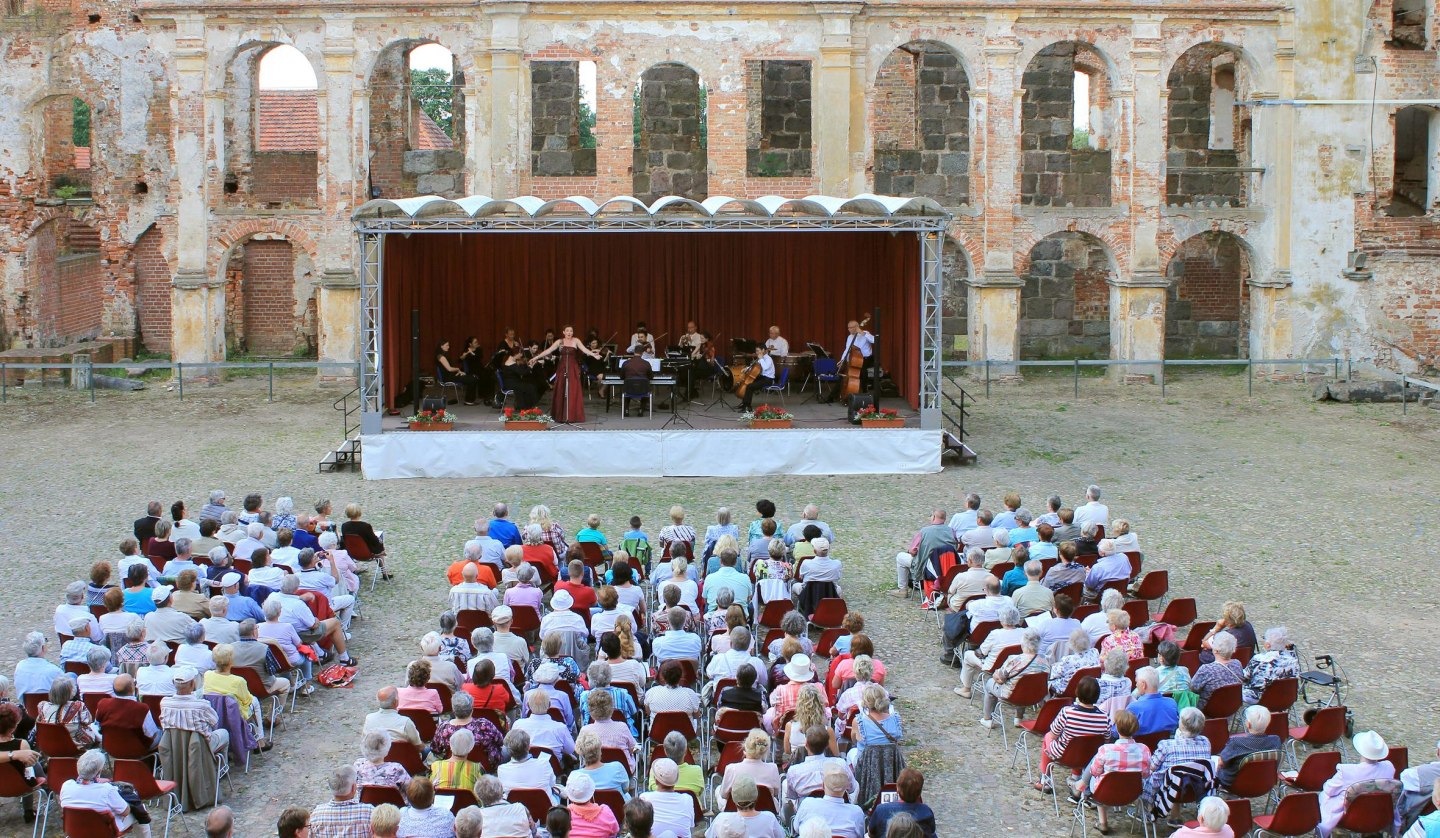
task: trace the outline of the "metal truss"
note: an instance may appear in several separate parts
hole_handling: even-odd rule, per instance
[[[919,401],[921,424],[922,428],[939,428],[941,420],[942,311],[943,279],[942,259],[944,235],[943,231],[928,231],[920,234],[921,307],[920,314],[920,347],[921,351]]]
[[[382,372],[383,274],[382,264],[384,234],[363,231],[359,236],[361,265],[360,276],[360,323],[361,327],[360,370],[361,434],[380,433],[383,410]]]

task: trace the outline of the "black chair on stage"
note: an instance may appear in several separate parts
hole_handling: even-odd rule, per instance
[[[626,378],[623,383],[621,398],[622,416],[626,415],[628,401],[634,400],[638,401],[643,400],[647,407],[649,416],[653,417],[653,385],[650,379],[644,378]]]
[[[444,368],[437,364],[435,370],[434,386],[438,388],[442,400],[446,400],[446,388],[450,388],[453,392],[453,402],[447,401],[447,403],[456,403],[460,401],[461,395],[461,391],[460,384],[455,381],[447,380]]]
[[[495,402],[496,407],[502,411],[504,410],[506,399],[514,399],[514,391],[506,388],[500,370],[496,369],[495,374],[497,386]]]

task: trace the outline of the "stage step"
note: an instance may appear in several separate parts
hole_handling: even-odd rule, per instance
[[[971,448],[954,434],[949,431],[944,431],[942,438],[942,460],[945,454],[951,453],[955,454],[960,465],[972,464],[978,460],[978,453]]]
[[[331,473],[351,467],[359,468],[361,464],[361,443],[359,437],[347,439],[335,450],[326,454],[318,466],[319,473]]]

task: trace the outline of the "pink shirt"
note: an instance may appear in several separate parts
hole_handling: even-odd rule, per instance
[[[592,803],[580,804],[573,803],[568,806],[571,816],[571,828],[569,835],[573,838],[613,838],[619,833],[619,826],[612,811],[606,806]]]
[[[403,686],[397,689],[398,700],[397,709],[419,709],[434,713],[442,713],[443,707],[438,692],[432,688]]]
[[[503,601],[505,605],[513,607],[518,605],[533,607],[540,612],[543,594],[540,588],[524,584],[517,584],[506,591]]]

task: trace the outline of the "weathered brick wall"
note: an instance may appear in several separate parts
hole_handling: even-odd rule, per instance
[[[660,64],[647,69],[640,79],[640,141],[633,154],[633,195],[649,203],[665,195],[679,195],[701,201],[708,195],[707,151],[700,141],[700,82],[698,74],[691,68],[677,64]]]
[[[243,277],[241,287],[244,349],[254,355],[288,355],[296,349],[295,286],[295,256],[291,242],[271,240],[252,240],[245,244],[243,250]]]
[[[134,273],[137,338],[146,350],[157,353],[169,353],[171,344],[172,273],[164,254],[164,238],[159,228],[153,226],[138,238],[132,252]]]
[[[106,281],[98,231],[81,222],[62,215],[44,224],[32,238],[27,254],[30,271],[25,296],[24,322],[33,342],[44,345],[97,336],[101,330]]]
[[[579,128],[579,61],[531,61],[530,66],[531,96],[531,174],[537,177],[583,177],[596,175],[596,150],[581,148]]]
[[[406,101],[409,91],[406,77],[408,64],[406,50],[392,47],[381,52],[370,75],[370,104],[368,173],[371,185],[379,188],[383,197],[405,197],[415,193],[414,177],[406,177],[403,171],[404,156],[407,149]]]
[[[318,197],[317,152],[309,151],[291,152],[254,152],[251,173],[252,182],[251,195],[255,202],[267,204],[284,204],[313,205]]]
[[[1223,233],[1206,233],[1192,238],[1183,243],[1166,268],[1170,285],[1167,291],[1165,353],[1167,357],[1207,357],[1230,358],[1243,356],[1247,342],[1248,295],[1245,281],[1249,276],[1249,268],[1242,246],[1234,237]]]
[[[1096,239],[1076,232],[1062,232],[1040,240],[1030,250],[1030,264],[1021,294],[1019,339],[1021,359],[1074,358],[1103,358],[1109,356],[1109,288],[1107,281],[1112,273],[1104,244]]]
[[[1244,177],[1239,172],[1175,171],[1182,168],[1241,167],[1242,153],[1239,148],[1211,148],[1212,107],[1217,61],[1227,56],[1235,67],[1233,52],[1223,47],[1212,45],[1203,45],[1187,51],[1175,64],[1168,78],[1167,161],[1166,191],[1168,204],[1174,205],[1214,203],[1226,206],[1242,205]]]
[[[947,207],[969,204],[969,84],[958,58],[951,50],[937,44],[913,43],[892,52],[883,65],[877,85],[884,89],[887,100],[876,103],[876,141],[874,171],[875,190],[880,194],[921,195],[935,199]],[[912,119],[910,130],[906,130],[901,120]]]
[[[1074,132],[1075,82],[1077,55],[1085,48],[1074,42],[1063,42],[1046,47],[1031,60],[1022,77],[1023,95],[1021,118],[1021,204],[1038,206],[1109,206],[1111,202],[1111,154],[1109,148],[1072,149]],[[1092,99],[1103,104],[1102,91],[1092,88]],[[1103,82],[1103,72],[1092,75]]]
[[[809,175],[812,170],[812,65],[809,61],[766,60],[747,62],[747,155],[746,168],[748,177],[778,178]]]

